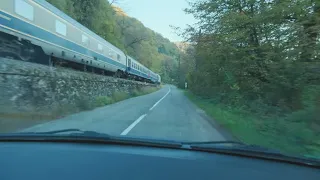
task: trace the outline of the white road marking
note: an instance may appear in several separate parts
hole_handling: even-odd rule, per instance
[[[140,122],[143,118],[147,116],[147,114],[145,114],[141,116],[135,121],[126,129],[120,134],[122,135],[126,135]]]
[[[169,90],[165,96],[164,96],[157,102],[149,109],[150,111],[154,109],[167,95],[171,92],[171,88],[169,88]]]
[[[147,116],[147,114],[144,114],[142,115],[136,120],[127,128],[119,135],[127,135],[137,124]],[[171,88],[169,88],[169,91],[158,101],[149,109],[150,111],[156,107],[171,91]]]

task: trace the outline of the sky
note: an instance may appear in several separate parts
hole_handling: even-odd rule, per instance
[[[159,33],[173,42],[182,41],[183,39],[174,33],[174,30],[169,26],[171,25],[182,28],[185,28],[187,24],[193,25],[196,22],[192,15],[188,15],[182,10],[188,7],[188,4],[186,0],[118,0],[115,5],[120,7],[130,16],[135,18],[142,22],[145,26]]]

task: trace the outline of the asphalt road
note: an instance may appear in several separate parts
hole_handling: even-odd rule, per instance
[[[69,128],[77,128],[83,130],[87,130],[116,135],[153,138],[159,139],[183,141],[218,141],[225,140],[222,134],[209,123],[208,120],[201,115],[201,111],[185,97],[182,91],[173,86],[167,85],[158,91],[150,94],[130,99],[90,111],[74,114],[61,119],[34,126],[23,131],[39,132],[66,129]]]

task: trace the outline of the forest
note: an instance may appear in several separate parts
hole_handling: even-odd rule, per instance
[[[190,3],[190,7],[184,11],[194,16],[199,22],[185,29],[175,28],[186,40],[188,46],[184,48],[179,69],[180,86],[184,87],[184,82],[187,81],[194,101],[205,109],[236,136],[242,140],[249,143],[258,144],[283,150],[287,152],[316,156],[320,156],[320,34],[320,0],[201,0]]]
[[[179,54],[179,51],[176,45],[161,35],[146,27],[138,20],[129,16],[119,8],[114,5],[116,1],[98,0],[46,0],[50,3],[77,21],[126,53],[155,72],[161,75],[163,81],[166,82],[175,83],[178,64],[177,58]]]

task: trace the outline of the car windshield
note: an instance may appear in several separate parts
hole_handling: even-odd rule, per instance
[[[150,141],[150,139],[177,142],[189,142],[193,145],[204,147],[238,145],[248,145],[248,150],[265,150],[269,152],[279,152],[284,155],[320,160],[320,1],[312,0],[169,0],[0,0],[0,136],[21,135],[21,139],[27,133],[48,132],[66,132],[73,128],[80,132],[96,132],[81,134],[100,137],[101,133],[117,137],[126,138],[138,137]]]

